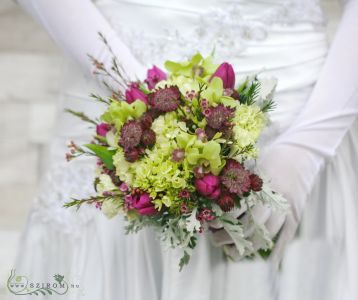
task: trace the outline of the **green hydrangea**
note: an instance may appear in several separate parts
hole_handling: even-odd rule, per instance
[[[254,147],[249,147],[250,145],[254,146],[255,145],[263,130],[267,124],[267,119],[265,115],[257,105],[237,105],[236,108],[235,116],[233,120],[234,124],[233,130],[236,143],[234,150],[238,150],[246,148],[246,152],[243,156],[247,158],[256,158],[258,153],[257,149]]]
[[[98,183],[96,186],[97,191],[100,195],[104,193],[102,192],[116,190],[119,189],[114,185],[110,176],[106,174],[100,174],[98,178]]]
[[[106,217],[110,219],[116,216],[122,209],[122,202],[117,199],[109,199],[105,201],[104,201],[101,209],[103,213]]]

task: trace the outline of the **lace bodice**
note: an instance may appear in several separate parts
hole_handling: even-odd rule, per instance
[[[304,30],[312,29],[317,30],[324,24],[324,17],[320,6],[317,0],[297,0],[231,1],[190,1],[185,0],[177,1],[145,1],[97,0],[97,4],[116,29],[135,55],[143,64],[147,65],[154,62],[160,65],[164,52],[166,57],[172,57],[176,59],[182,59],[198,51],[208,54],[215,49],[216,55],[228,59],[243,52],[250,44],[275,38],[279,31],[285,31],[288,27],[297,26]],[[128,20],[124,15],[128,9],[128,15],[133,17],[134,21]],[[137,9],[137,13],[129,12],[133,8]]]

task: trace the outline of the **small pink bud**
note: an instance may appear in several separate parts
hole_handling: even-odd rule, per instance
[[[215,199],[219,197],[221,192],[220,189],[220,184],[219,177],[212,174],[208,174],[201,178],[196,178],[195,183],[196,188],[198,192],[204,196],[208,197],[210,199]]]
[[[147,79],[144,81],[147,83],[148,87],[150,90],[154,89],[157,83],[163,80],[166,80],[167,78],[167,77],[166,73],[156,66],[153,66],[152,68],[147,71]]]
[[[108,132],[110,129],[110,125],[105,123],[101,123],[96,126],[96,131],[97,135],[105,137]]]
[[[231,64],[224,62],[218,68],[213,75],[211,79],[214,77],[222,78],[220,79],[223,81],[223,85],[224,89],[234,89],[235,85],[235,75],[234,70]]]
[[[139,100],[145,103],[146,104],[148,104],[148,99],[146,94],[139,89],[139,85],[136,83],[132,83],[126,91],[125,94],[126,100],[128,103],[132,103],[137,100]]]

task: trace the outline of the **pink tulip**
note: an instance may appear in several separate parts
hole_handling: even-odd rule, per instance
[[[126,91],[125,93],[126,101],[131,104],[132,103],[136,100],[140,100],[144,102],[145,104],[149,104],[148,103],[147,95],[139,89],[139,87],[137,83],[132,83]]]
[[[218,68],[213,75],[212,78],[215,77],[222,79],[224,89],[234,89],[235,85],[235,75],[234,70],[231,64],[224,62]]]
[[[142,215],[154,215],[159,212],[155,209],[155,208],[151,198],[148,193],[141,193],[143,194],[134,195],[132,199],[133,199],[133,207]]]
[[[219,197],[221,192],[220,188],[220,184],[219,177],[216,176],[212,174],[208,174],[201,178],[196,178],[195,183],[196,188],[198,192],[204,196],[205,196],[210,199],[215,199]]]
[[[110,129],[110,126],[108,124],[104,123],[101,123],[96,126],[96,131],[97,135],[105,137],[107,133]]]
[[[148,87],[150,90],[154,89],[156,84],[161,81],[167,79],[167,77],[166,73],[156,66],[154,65],[152,68],[147,71],[147,79],[144,81],[147,83]]]

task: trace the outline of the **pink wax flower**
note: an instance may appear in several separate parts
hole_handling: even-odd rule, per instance
[[[221,192],[220,189],[220,184],[219,177],[216,176],[212,174],[208,174],[200,178],[196,178],[195,183],[196,188],[198,192],[204,196],[205,196],[210,199],[215,199],[219,197]]]
[[[186,199],[190,198],[190,194],[189,190],[185,189],[181,190],[179,193],[179,197],[185,199]]]
[[[129,189],[128,185],[124,182],[122,182],[119,187],[119,190],[122,192],[127,192]]]
[[[97,125],[96,126],[96,131],[97,135],[105,137],[107,133],[110,129],[110,125],[105,123],[101,123]]]
[[[234,70],[231,64],[224,62],[218,68],[213,75],[212,78],[214,77],[218,77],[222,79],[224,89],[234,89],[235,85],[235,75]]]
[[[157,214],[158,212],[155,208],[151,198],[147,193],[137,193],[133,195],[132,194],[132,199],[133,207],[142,215],[147,215],[149,216]]]
[[[199,140],[204,141],[205,141],[207,137],[206,136],[205,130],[201,129],[203,128],[197,128],[195,132]]]
[[[125,93],[126,101],[131,104],[132,103],[136,100],[139,100],[145,103],[145,104],[149,104],[148,103],[147,95],[139,89],[139,85],[136,83],[132,83],[126,91]]]
[[[154,65],[152,68],[147,71],[147,79],[144,81],[147,83],[148,87],[150,90],[154,89],[157,83],[163,80],[166,80],[167,78],[167,77],[166,73],[156,66]]]
[[[215,219],[215,215],[213,214],[212,210],[211,210],[207,208],[203,209],[198,215],[197,218],[200,222],[207,221],[211,221]]]

